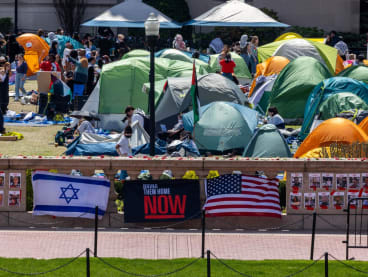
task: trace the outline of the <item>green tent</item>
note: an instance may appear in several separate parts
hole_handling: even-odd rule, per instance
[[[337,75],[339,77],[346,77],[354,79],[360,81],[364,81],[362,82],[368,83],[368,67],[363,65],[355,65],[357,66],[352,66],[344,70]]]
[[[366,83],[349,78],[343,77],[335,77],[324,80],[318,84],[309,95],[305,108],[304,121],[299,136],[303,141],[308,135],[317,115],[319,117],[323,116],[326,120],[328,116],[335,116],[335,114],[348,109],[358,109],[364,105],[361,101],[368,104],[368,86]],[[327,113],[321,115],[321,111]],[[331,97],[335,97],[333,99],[329,100]],[[351,96],[353,93],[356,97]],[[337,96],[338,94],[342,94],[341,96]]]
[[[287,119],[292,119],[303,118],[304,114],[304,109],[308,98],[314,87],[324,80],[331,77],[331,74],[325,66],[315,59],[310,57],[299,57],[288,64],[277,77],[270,95],[269,106],[276,106],[281,116]]]
[[[193,58],[191,58],[188,54],[188,52],[181,51],[176,49],[165,49],[161,51],[156,53],[156,57],[159,56],[160,58],[164,58],[176,61],[181,61],[186,62],[193,63]],[[208,71],[208,63],[205,62],[199,59],[195,59],[196,63],[196,66],[200,66],[204,68]]]
[[[326,120],[334,117],[338,114],[344,111],[353,110],[355,109],[368,110],[368,106],[366,102],[361,98],[357,95],[349,92],[344,92],[332,95],[325,100],[320,106],[318,111],[320,115],[319,120]]]
[[[236,65],[234,72],[237,78],[240,79],[252,79],[251,73],[250,73],[248,68],[243,58],[239,55],[233,52],[231,52],[231,56],[234,61]],[[221,72],[221,69],[218,58],[219,54],[215,54],[217,55],[212,55],[210,56],[209,67],[209,72],[213,73],[220,72]]]
[[[291,61],[299,57],[304,56],[312,57],[316,59],[323,64],[330,70],[331,74],[334,74],[341,66],[341,61],[338,57],[338,51],[333,47],[331,47],[322,43],[311,40],[299,38],[294,39],[277,41],[262,46],[258,48],[258,53],[259,61],[262,62],[273,56],[282,56],[287,58]]]
[[[284,138],[276,126],[271,124],[267,124],[262,126],[256,131],[251,140],[245,149],[243,155],[245,157],[256,157],[260,158],[281,157],[292,157],[290,150]]]
[[[123,57],[121,58],[126,59],[134,57],[148,57],[150,54],[150,52],[143,49],[136,49],[131,51],[130,51],[123,56]]]
[[[120,130],[123,126],[119,121],[123,117],[123,113],[126,106],[131,105],[142,110],[147,111],[148,105],[148,95],[142,92],[143,84],[149,80],[150,62],[150,58],[138,57],[140,58],[132,58],[124,59],[105,65],[102,70],[99,82],[90,96],[83,109],[88,111],[98,113],[101,120],[100,124],[101,128]],[[169,77],[179,77],[192,76],[193,65],[189,63],[161,58],[155,58],[155,81],[167,79]],[[205,69],[198,65],[196,69],[199,76],[207,73]]]
[[[194,134],[195,142],[199,149],[203,151],[208,151],[221,152],[233,149],[243,148],[251,138],[258,122],[258,114],[256,111],[244,106],[238,104],[227,102],[214,102],[200,109],[203,111],[199,120],[194,127]]]

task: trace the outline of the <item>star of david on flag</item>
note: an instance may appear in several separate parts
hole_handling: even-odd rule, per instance
[[[105,213],[107,206],[110,188],[110,180],[93,177],[75,176],[61,174],[57,174],[39,171],[34,173],[32,177],[32,183],[34,195],[34,204],[33,215],[48,215],[66,217],[80,217],[94,219],[95,216],[96,206],[98,206],[98,215],[100,220]]]
[[[80,189],[75,189],[70,183],[68,187],[62,187],[60,188],[62,192],[60,196],[58,197],[61,199],[65,199],[68,205],[70,203],[72,199],[78,199],[77,193],[78,193]],[[69,190],[71,191],[70,193],[68,192]],[[70,195],[72,196],[69,196]]]

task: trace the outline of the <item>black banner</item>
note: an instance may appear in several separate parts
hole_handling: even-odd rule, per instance
[[[200,186],[198,180],[154,180],[144,181],[138,180],[136,181],[128,181],[124,183],[124,210],[125,222],[149,222],[172,221],[182,221],[191,218],[196,218],[200,217]]]

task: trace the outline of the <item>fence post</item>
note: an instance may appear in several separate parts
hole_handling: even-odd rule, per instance
[[[328,277],[328,252],[326,252],[325,255],[325,277]]]
[[[211,251],[209,250],[207,250],[207,277],[211,277]]]
[[[95,209],[95,224],[94,241],[94,257],[97,257],[97,248],[98,232],[98,206],[96,206]]]
[[[201,254],[201,258],[204,258],[205,252],[205,228],[206,230],[205,223],[205,210],[203,210],[202,215],[202,243]]]
[[[310,260],[313,260],[314,258],[314,250],[315,238],[316,222],[316,217],[317,215],[315,211],[313,214],[313,221],[312,230],[311,247]]]
[[[86,276],[89,277],[90,277],[90,250],[88,247],[86,250]]]

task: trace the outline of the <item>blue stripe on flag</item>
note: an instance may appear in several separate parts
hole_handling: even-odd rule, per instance
[[[94,180],[90,178],[86,178],[80,177],[80,178],[64,176],[58,176],[45,174],[39,173],[35,173],[33,176],[33,181],[41,180],[58,181],[87,184],[92,185],[98,185],[103,186],[110,187],[110,183],[108,180],[95,178],[97,179],[95,180]]]
[[[61,206],[43,205],[37,205],[34,207],[34,211],[45,211],[64,212],[73,212],[86,213],[95,214],[95,208],[86,207],[80,206]],[[98,215],[104,216],[105,211],[98,209]]]

